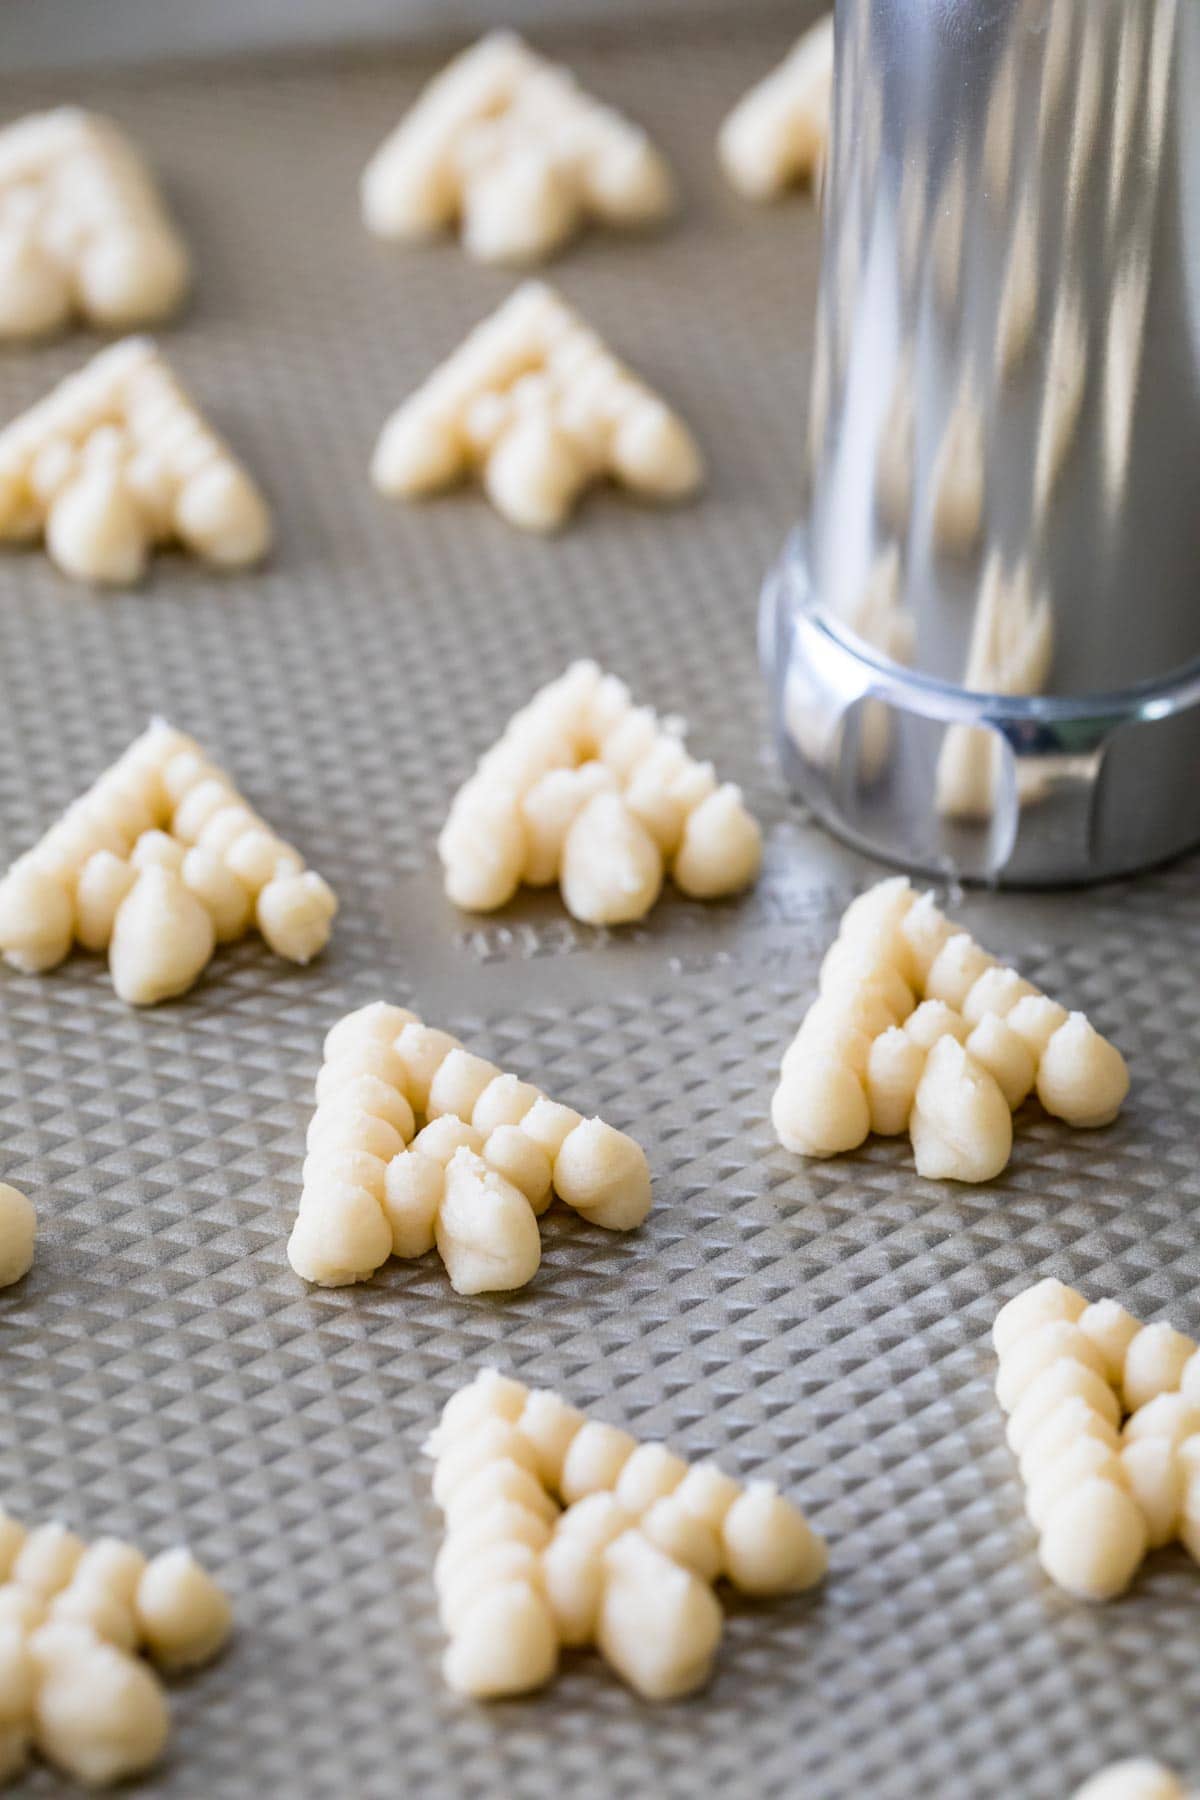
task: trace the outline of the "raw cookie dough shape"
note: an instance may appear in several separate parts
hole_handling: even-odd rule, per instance
[[[541,1262],[538,1219],[556,1195],[590,1222],[615,1231],[640,1226],[651,1207],[651,1182],[645,1155],[633,1139],[596,1118],[588,1119],[465,1049],[452,1035],[426,1026],[408,1010],[378,1001],[344,1017],[328,1031],[316,1087],[317,1106],[309,1127],[299,1212],[287,1248],[294,1272],[317,1285],[336,1286],[367,1279],[392,1255],[416,1259],[437,1246],[454,1290],[465,1294],[513,1290],[531,1280]]]
[[[113,121],[71,106],[28,116],[0,130],[0,340],[41,336],[66,326],[74,315],[102,328],[121,330],[159,320],[174,312],[189,283],[187,251],[170,220],[146,164],[126,134]]]
[[[197,981],[219,943],[235,941],[256,926],[276,954],[301,965],[311,960],[329,940],[337,899],[319,875],[306,869],[301,854],[274,834],[194,740],[157,719],[28,852],[18,858],[0,883],[0,956],[25,974],[48,970],[65,960],[75,943],[92,951],[106,950],[115,991],[128,1004],[147,1005],[183,994]]]
[[[786,1149],[821,1159],[858,1148],[872,1131],[885,1135],[911,1134],[918,1174],[977,1183],[994,1178],[1007,1164],[1012,1142],[1011,1112],[1034,1089],[1045,1110],[1079,1129],[1111,1123],[1128,1091],[1128,1072],[1120,1054],[1079,1012],[1070,1014],[1011,969],[1003,967],[935,907],[931,893],[919,898],[905,877],[880,882],[851,903],[822,966],[818,995],[785,1053],[771,1111],[776,1133]]]
[[[1109,1765],[1095,1774],[1074,1792],[1073,1800],[1190,1800],[1182,1782],[1167,1767],[1149,1758],[1136,1758]]]
[[[711,764],[695,762],[684,746],[682,722],[635,706],[627,686],[592,662],[580,661],[539,691],[514,717],[455,797],[438,842],[448,898],[467,911],[492,911],[511,900],[521,885],[558,886],[571,915],[592,925],[616,925],[640,919],[653,907],[667,872],[681,891],[695,899],[715,899],[741,891],[756,880],[761,860],[761,833],[735,785],[718,782]]]
[[[25,544],[43,539],[48,555],[65,574],[83,582],[126,585],[142,577],[153,546],[175,543],[216,567],[239,568],[258,562],[270,546],[271,526],[266,503],[246,470],[200,414],[151,340],[131,337],[104,350],[0,431],[0,541]]]
[[[607,477],[645,498],[667,502],[692,495],[704,475],[699,450],[685,425],[651,389],[615,358],[598,335],[545,283],[530,281],[520,285],[386,421],[376,446],[370,471],[376,488],[388,497],[415,498],[449,488],[477,470],[493,507],[510,523],[526,531],[549,532],[564,524],[585,487]]]
[[[554,1678],[560,1647],[596,1646],[621,1678],[646,1699],[675,1699],[704,1685],[711,1673],[722,1631],[722,1613],[712,1588],[721,1579],[747,1595],[766,1597],[805,1590],[824,1578],[827,1548],[794,1505],[768,1483],[739,1484],[710,1463],[690,1465],[661,1444],[640,1443],[620,1429],[587,1417],[551,1391],[530,1389],[488,1368],[449,1399],[425,1450],[434,1460],[433,1493],[447,1524],[434,1570],[441,1620],[449,1641],[442,1666],[447,1684],[459,1693],[482,1699],[531,1692]]]
[[[1052,1277],[1018,1294],[999,1311],[992,1331],[998,1360],[997,1397],[1008,1418],[1008,1443],[1019,1460],[1029,1516],[1039,1534],[1039,1559],[1050,1578],[1077,1597],[1096,1601],[1126,1591],[1147,1552],[1177,1539],[1200,1561],[1200,1351],[1194,1341],[1164,1322],[1144,1326],[1112,1298],[1094,1302]]]
[[[68,1776],[88,1786],[105,1786],[142,1774],[159,1760],[170,1730],[166,1695],[155,1671],[178,1672],[206,1663],[222,1649],[233,1625],[229,1599],[185,1547],[168,1550],[148,1560],[136,1548],[111,1537],[87,1545],[58,1521],[28,1529],[0,1510],[0,1786],[21,1776],[35,1752]]]
[[[775,198],[791,185],[807,181],[816,183],[827,158],[834,70],[834,22],[832,12],[806,31],[783,62],[744,96],[724,121],[718,139],[718,155],[729,181],[743,194],[754,201]]]
[[[549,257],[589,222],[636,228],[665,218],[674,208],[674,184],[664,160],[643,131],[581,89],[571,73],[536,54],[513,32],[496,30],[454,60],[430,84],[372,158],[363,175],[361,193],[364,220],[370,231],[384,238],[422,239],[461,223],[463,248],[475,259],[493,263],[531,263]]]
[[[23,1278],[33,1264],[37,1230],[37,1216],[33,1206],[24,1193],[7,1183],[0,1181],[0,1288],[11,1286]]]

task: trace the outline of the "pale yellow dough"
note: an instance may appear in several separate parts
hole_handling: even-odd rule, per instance
[[[1007,1440],[1019,1459],[1029,1516],[1040,1536],[1039,1557],[1052,1580],[1081,1599],[1108,1599],[1126,1590],[1147,1551],[1179,1538],[1193,1555],[1200,1557],[1200,1354],[1196,1342],[1164,1322],[1143,1326],[1114,1299],[1092,1301],[1054,1278],[1047,1278],[1008,1301],[995,1318],[993,1339],[999,1360],[996,1397],[1009,1417]]]
[[[597,1118],[588,1119],[466,1049],[449,1034],[428,1027],[405,1009],[377,1001],[341,1019],[329,1031],[316,1087],[317,1106],[308,1130],[299,1213],[287,1247],[296,1274],[319,1285],[341,1285],[366,1279],[391,1256],[418,1258],[437,1246],[453,1288],[461,1294],[510,1290],[530,1282],[540,1263],[539,1217],[556,1194],[589,1222],[611,1230],[631,1230],[642,1224],[651,1204],[650,1174],[644,1153],[633,1139]]]
[[[803,35],[783,62],[745,95],[724,121],[718,140],[718,155],[729,181],[742,193],[753,200],[772,199],[794,183],[818,178],[828,151],[834,66],[834,20],[831,12]]]
[[[360,190],[367,229],[384,238],[420,239],[460,223],[464,250],[481,262],[530,263],[548,258],[589,220],[626,227],[658,222],[673,210],[674,186],[666,163],[643,131],[581,90],[571,73],[536,54],[512,31],[494,31],[454,59],[428,86],[367,165]]]
[[[374,451],[370,475],[379,492],[394,498],[413,498],[441,491],[477,471],[494,507],[508,522],[526,531],[547,532],[562,527],[586,486],[606,477],[648,500],[674,501],[694,494],[704,475],[700,453],[687,427],[650,388],[617,359],[587,323],[547,284],[524,282],[386,421]]]
[[[1181,1781],[1166,1767],[1150,1759],[1137,1758],[1110,1765],[1093,1776],[1075,1791],[1073,1800],[1189,1800]]]
[[[0,541],[25,544],[43,537],[48,554],[65,574],[83,582],[127,586],[141,578],[153,546],[175,543],[217,567],[243,567],[259,561],[270,545],[271,527],[266,502],[246,470],[206,422],[151,340],[131,337],[107,348],[0,431]]]
[[[228,1599],[186,1549],[170,1550],[148,1561],[138,1550],[115,1539],[101,1539],[88,1546],[58,1521],[29,1530],[0,1512],[0,1783],[18,1778],[35,1752],[66,1774],[88,1787],[104,1787],[145,1773],[161,1757],[170,1727],[164,1689],[140,1650],[166,1671],[208,1661],[223,1647],[233,1624]]]
[[[167,317],[179,305],[190,278],[187,252],[167,214],[148,169],[131,140],[114,121],[67,106],[27,116],[0,130],[0,339],[35,337],[59,330],[76,317],[106,329],[121,330]]]
[[[491,911],[508,903],[521,885],[558,885],[569,912],[586,923],[608,926],[635,921],[652,909],[668,872],[681,891],[696,899],[715,899],[743,890],[757,878],[762,851],[760,830],[734,784],[719,784],[712,764],[697,762],[684,747],[682,723],[636,706],[625,683],[582,660],[543,688],[518,712],[454,798],[438,843],[448,898],[467,911]]]
[[[457,1691],[480,1699],[527,1693],[553,1679],[561,1647],[595,1645],[621,1678],[648,1700],[668,1700],[694,1691],[708,1680],[719,1644],[723,1617],[712,1584],[725,1578],[744,1593],[764,1597],[808,1588],[823,1579],[828,1551],[796,1507],[766,1482],[742,1486],[709,1464],[690,1465],[661,1444],[640,1443],[619,1428],[589,1418],[551,1392],[534,1390],[487,1368],[450,1398],[426,1447],[434,1462],[433,1492],[446,1520],[446,1534],[434,1568],[440,1615],[449,1640],[444,1662],[445,1680]]]
[[[7,1287],[17,1282],[27,1273],[33,1262],[37,1228],[37,1218],[33,1205],[23,1193],[9,1184],[0,1182],[0,1287]]]
[[[140,1633],[151,1655],[160,1666],[169,1670],[188,1669],[210,1660],[224,1644],[232,1628],[232,1610],[226,1596],[186,1547],[178,1547],[156,1556],[141,1573],[134,1595],[135,1614]]]
[[[325,946],[338,905],[331,889],[247,804],[224,772],[206,758],[198,743],[156,720],[0,881],[0,953],[11,966],[28,973],[51,969],[69,954],[74,942],[92,951],[107,950],[114,990],[131,1005],[150,1005],[188,991],[207,965],[217,944],[239,938],[255,924],[276,955],[305,964]]]
[[[784,1054],[770,1115],[782,1145],[808,1157],[829,1157],[857,1148],[872,1131],[886,1136],[910,1131],[918,1173],[933,1178],[977,1182],[991,1180],[1007,1166],[1012,1144],[1011,1113],[1033,1090],[1047,1110],[1078,1128],[1106,1125],[1115,1117],[1129,1087],[1128,1071],[1120,1054],[1080,1013],[1069,1014],[1011,969],[1003,967],[937,909],[930,894],[918,898],[905,877],[894,877],[865,892],[849,906],[820,972],[819,993]]]

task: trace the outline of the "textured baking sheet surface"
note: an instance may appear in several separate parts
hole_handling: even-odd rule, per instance
[[[1179,1551],[1155,1555],[1128,1599],[1096,1612],[1071,1603],[1041,1579],[992,1390],[987,1333],[998,1300],[1049,1271],[1200,1333],[1193,1220],[1200,1188],[1200,938],[1195,863],[1085,896],[969,898],[960,910],[979,935],[1118,1039],[1136,1083],[1118,1124],[1082,1138],[1028,1111],[1007,1176],[978,1192],[918,1182],[902,1143],[807,1168],[776,1146],[766,1115],[775,1072],[845,898],[875,872],[811,828],[779,791],[766,745],[753,641],[756,586],[795,512],[818,224],[805,200],[753,211],[724,190],[710,153],[719,116],[786,41],[729,32],[576,46],[572,60],[594,88],[653,125],[683,175],[687,208],[675,229],[647,243],[592,237],[563,259],[553,279],[691,420],[711,456],[712,486],[698,506],[661,515],[600,494],[561,541],[523,540],[473,495],[408,510],[375,499],[364,469],[382,415],[510,286],[447,246],[408,252],[371,243],[357,225],[354,184],[364,159],[427,71],[411,63],[228,70],[0,90],[4,116],[67,96],[110,108],[147,142],[198,255],[195,303],[164,339],[170,357],[273,494],[280,549],[264,573],[227,580],[168,557],[137,594],[95,597],[57,577],[39,553],[0,558],[0,857],[21,850],[157,710],[197,734],[339,891],[344,909],[328,956],[297,972],[250,944],[222,954],[185,1001],[142,1015],[117,1004],[102,968],[81,956],[46,979],[0,974],[0,1173],[37,1197],[43,1229],[31,1278],[0,1298],[0,1495],[12,1510],[158,1546],[186,1536],[235,1591],[240,1633],[218,1665],[176,1688],[169,1760],[142,1792],[198,1800],[498,1796],[1014,1796],[1055,1800],[1107,1758],[1150,1748],[1200,1778],[1199,1573]],[[583,1656],[541,1698],[483,1711],[444,1691],[429,1569],[439,1535],[418,1446],[445,1396],[488,1359],[689,1453],[780,1478],[833,1541],[832,1575],[816,1597],[733,1612],[713,1689],[693,1702],[652,1711]],[[634,1132],[649,1150],[658,1202],[644,1231],[623,1240],[552,1214],[539,1278],[513,1298],[455,1299],[435,1258],[340,1292],[303,1291],[284,1258],[322,1033],[347,1007],[381,995],[411,1002],[506,1064]],[[573,926],[549,897],[472,926],[441,900],[432,841],[453,787],[531,688],[583,652],[618,670],[644,699],[689,716],[694,746],[745,785],[770,834],[764,882],[744,904],[706,909],[667,899],[642,929],[614,938]],[[0,415],[27,404],[90,350],[84,337],[0,359]],[[66,1792],[42,1769],[20,1791]]]

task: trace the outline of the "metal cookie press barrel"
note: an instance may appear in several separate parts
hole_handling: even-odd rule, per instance
[[[824,187],[824,248],[810,402],[805,515],[766,584],[761,638],[786,770],[795,788],[836,832],[875,854],[940,873],[1003,883],[1051,883],[1099,878],[1154,862],[1200,840],[1200,7],[1191,0],[838,0],[831,154]]]

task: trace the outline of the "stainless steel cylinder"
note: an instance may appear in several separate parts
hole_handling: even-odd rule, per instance
[[[763,591],[762,642],[785,765],[796,788],[838,833],[889,859],[971,879],[1042,884],[1100,877],[1156,861],[1200,839],[1200,7],[1192,0],[838,0],[831,145],[824,192],[824,247],[810,401],[806,514]]]

